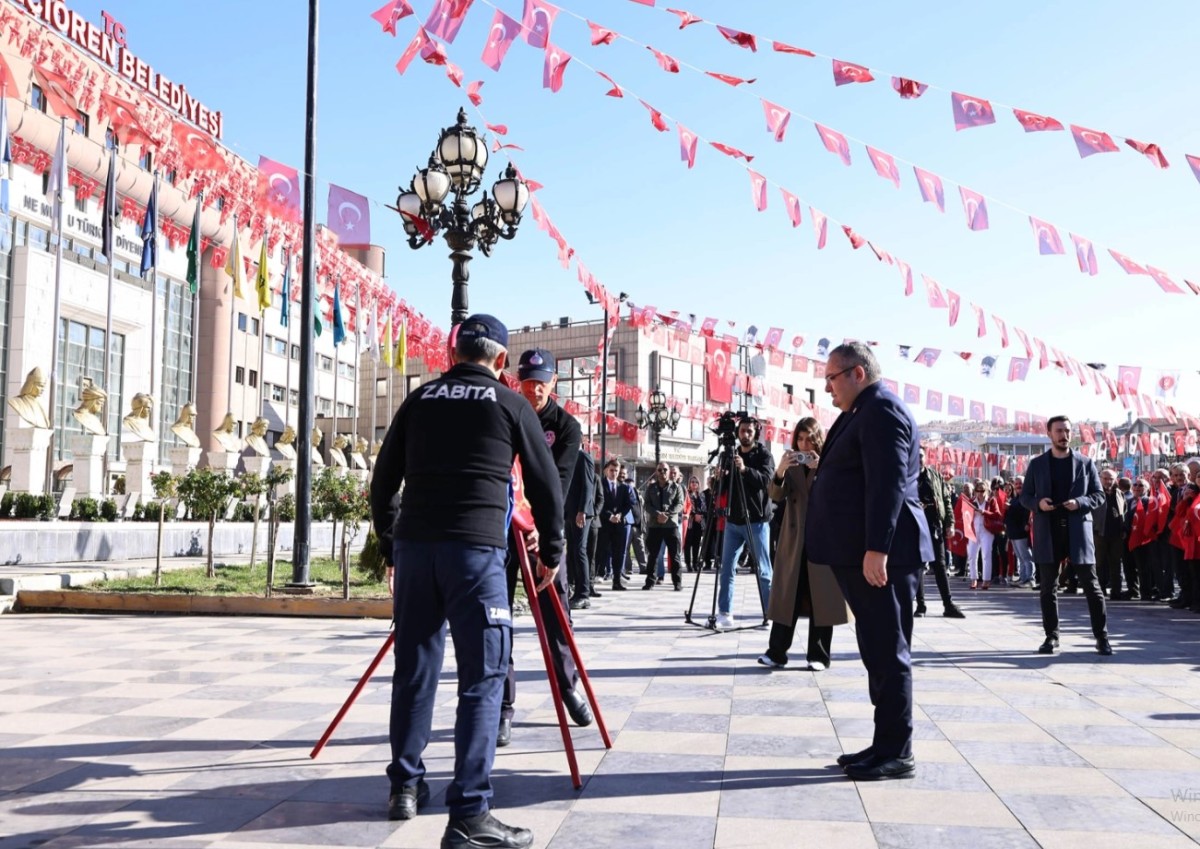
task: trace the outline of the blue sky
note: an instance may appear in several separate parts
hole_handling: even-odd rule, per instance
[[[1047,416],[1060,411],[1120,421],[1124,412],[1059,374],[1033,374],[1027,384],[1008,384],[1002,375],[1020,343],[1003,351],[993,325],[977,340],[971,301],[1083,361],[1142,365],[1144,391],[1164,368],[1184,370],[1176,407],[1200,412],[1200,380],[1187,343],[1200,312],[1196,296],[1167,296],[1147,277],[1128,277],[1104,254],[1103,245],[1200,283],[1195,236],[1200,189],[1182,154],[1200,154],[1200,113],[1195,108],[1193,3],[1101,0],[1003,4],[680,0],[671,4],[709,20],[881,70],[872,84],[834,87],[829,60],[738,49],[702,23],[679,32],[676,17],[626,0],[569,0],[556,23],[551,40],[576,56],[557,95],[541,89],[542,53],[518,41],[498,74],[478,62],[494,7],[477,0],[449,55],[470,80],[484,80],[482,111],[490,122],[508,124],[520,168],[545,186],[538,198],[589,268],[610,290],[628,292],[635,302],[760,326],[780,325],[791,336],[878,339],[885,373],[900,381]],[[383,0],[322,4],[317,178],[321,214],[330,180],[371,197],[374,241],[388,248],[388,279],[393,289],[444,327],[449,321],[449,261],[441,241],[413,253],[387,209],[467,98],[435,67],[416,61],[403,77],[392,67],[434,0],[412,0],[418,14],[399,22],[397,39],[383,34],[369,15]],[[102,7],[127,26],[130,49],[225,116],[225,143],[252,162],[261,154],[298,167],[303,164],[306,4],[209,2],[202,7],[129,0],[75,0],[70,6],[99,22]],[[520,234],[471,266],[471,307],[496,313],[512,325],[593,314],[573,273],[559,268],[554,244],[527,217]],[[1006,107],[996,105],[997,124],[955,133],[947,91],[932,90],[916,101],[903,101],[891,90],[890,73],[1161,145],[1172,164],[1164,173],[1130,150],[1080,160],[1069,133],[1025,134]],[[955,329],[921,295],[904,299],[898,273],[831,229],[828,248],[816,251],[807,207],[803,226],[793,231],[775,186],[781,185],[962,295],[962,315]],[[757,155],[752,166],[772,180],[767,212],[755,211],[742,165],[702,145],[693,171],[680,163],[676,133],[657,133],[635,97],[605,98],[606,84],[579,61],[608,72],[625,88],[698,133]],[[941,175],[946,182],[947,213],[921,202],[911,167],[901,163],[901,189],[876,176],[858,143],[849,169],[824,150],[802,114]],[[735,89],[688,70],[666,75],[643,48],[626,42],[591,48],[586,27],[568,9],[698,67],[759,80]],[[964,225],[956,184],[990,195],[991,230],[972,234]],[[1026,214],[1058,224],[1068,255],[1039,257]],[[1067,231],[1088,235],[1098,245],[1100,276],[1078,273]],[[782,144],[767,134],[759,96],[796,112]],[[898,360],[895,344],[946,349],[933,370]],[[976,364],[985,353],[1000,357],[1000,376],[983,380]],[[489,0],[519,20],[522,0]],[[970,365],[950,355],[955,349],[976,352]],[[487,185],[503,167],[493,155]]]

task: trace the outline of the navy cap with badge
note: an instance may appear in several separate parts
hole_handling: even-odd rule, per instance
[[[535,380],[543,382],[549,382],[556,376],[556,361],[554,355],[544,348],[535,348],[526,351],[520,356],[518,367],[518,379],[522,381],[527,380]]]
[[[489,339],[507,349],[509,338],[506,326],[497,318],[488,314],[473,314],[464,320],[456,329],[457,334],[456,339]]]

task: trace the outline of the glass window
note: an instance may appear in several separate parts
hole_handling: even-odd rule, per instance
[[[285,394],[285,387],[275,384],[270,384],[270,397],[273,402],[283,402]]]
[[[143,148],[138,160],[139,167],[147,171],[151,171],[153,167],[153,158],[152,153],[150,150]]]
[[[675,399],[677,404],[697,405],[705,403],[705,372],[703,364],[698,364],[665,356],[660,353],[655,355],[657,363],[657,388],[661,390],[668,399]],[[682,418],[673,436],[701,441],[707,436],[703,422]],[[664,434],[672,432],[664,430]]]
[[[299,391],[296,389],[291,389],[289,396],[289,406],[294,407],[298,407],[299,399]]]
[[[320,355],[318,358],[318,367],[320,371],[327,372],[332,372],[333,368],[333,361],[331,357]]]
[[[298,361],[300,357],[300,346],[296,344],[291,344],[291,359],[294,361]]]
[[[598,409],[600,404],[600,375],[598,368],[600,358],[595,355],[583,355],[558,359],[558,381],[556,391],[561,404],[570,399],[589,411]],[[617,355],[615,351],[609,351],[608,375],[610,380],[617,376]],[[611,391],[606,399],[607,412],[614,415],[617,410],[617,399]]]
[[[317,402],[317,411],[318,415],[329,416],[332,414],[332,401],[327,398],[318,397]]]
[[[245,380],[245,368],[242,366],[235,366],[235,383],[240,384],[244,384]]]
[[[387,378],[378,378],[375,383],[375,398],[387,398]]]
[[[68,319],[62,319],[59,327],[58,342],[61,370],[55,398],[54,422],[57,433],[54,442],[55,459],[64,459],[70,455],[68,435],[84,433],[72,413],[79,405],[86,380],[107,392],[104,408],[107,428],[110,435],[108,451],[110,458],[118,458],[122,412],[125,408],[123,383],[124,335],[113,334],[108,370],[104,366],[105,334],[103,328],[96,328]]]
[[[43,113],[47,113],[47,102],[43,90],[36,84],[32,84],[31,89],[30,104],[33,109]]]
[[[118,142],[115,134],[110,126],[105,132],[105,145],[106,149],[112,151],[118,149]]]
[[[246,332],[248,325],[248,317],[245,313],[239,312],[237,315],[237,329],[242,332]]]
[[[255,370],[249,370],[249,386],[253,388],[257,388],[258,384],[258,372]]]
[[[251,318],[250,323],[250,334],[256,337],[259,335],[260,329],[260,320],[257,318]]]
[[[74,125],[75,132],[85,137],[88,135],[90,124],[90,118],[88,114],[80,110],[81,111],[77,111],[76,118]]]

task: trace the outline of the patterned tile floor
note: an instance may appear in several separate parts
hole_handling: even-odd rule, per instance
[[[832,764],[835,756],[869,742],[871,710],[850,627],[835,630],[833,667],[820,675],[796,667],[771,672],[754,663],[767,641],[763,628],[716,634],[683,622],[689,592],[610,593],[576,616],[578,634],[615,746],[605,752],[595,727],[573,731],[585,787],[571,788],[531,619],[518,619],[519,708],[512,746],[499,752],[494,771],[498,815],[534,829],[537,847],[748,847],[810,845],[826,847],[1049,847],[1184,847],[1200,840],[1200,617],[1149,604],[1110,605],[1114,657],[1093,653],[1082,596],[1063,599],[1063,653],[1052,658],[1035,654],[1041,639],[1036,594],[1018,589],[971,593],[954,583],[968,619],[924,618],[916,625],[916,780],[855,785]],[[385,819],[389,682],[386,662],[317,761],[307,753],[386,635],[380,623],[309,619],[10,615],[0,617],[0,848],[137,847],[260,849],[264,846],[436,847],[445,823],[444,792],[453,762],[454,661],[447,657],[427,759],[434,802],[414,821],[392,824]],[[749,577],[738,576],[737,598],[747,615],[755,599]],[[703,576],[696,619],[711,605],[712,576]]]

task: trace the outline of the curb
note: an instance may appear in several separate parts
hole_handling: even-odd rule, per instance
[[[183,594],[94,592],[51,590],[22,590],[17,593],[12,613],[20,613],[53,611],[64,612],[154,613],[180,615],[210,614],[215,615],[290,616],[387,619],[392,617],[392,599],[362,599],[320,598],[305,596],[275,596],[271,598],[243,596],[218,596]]]

